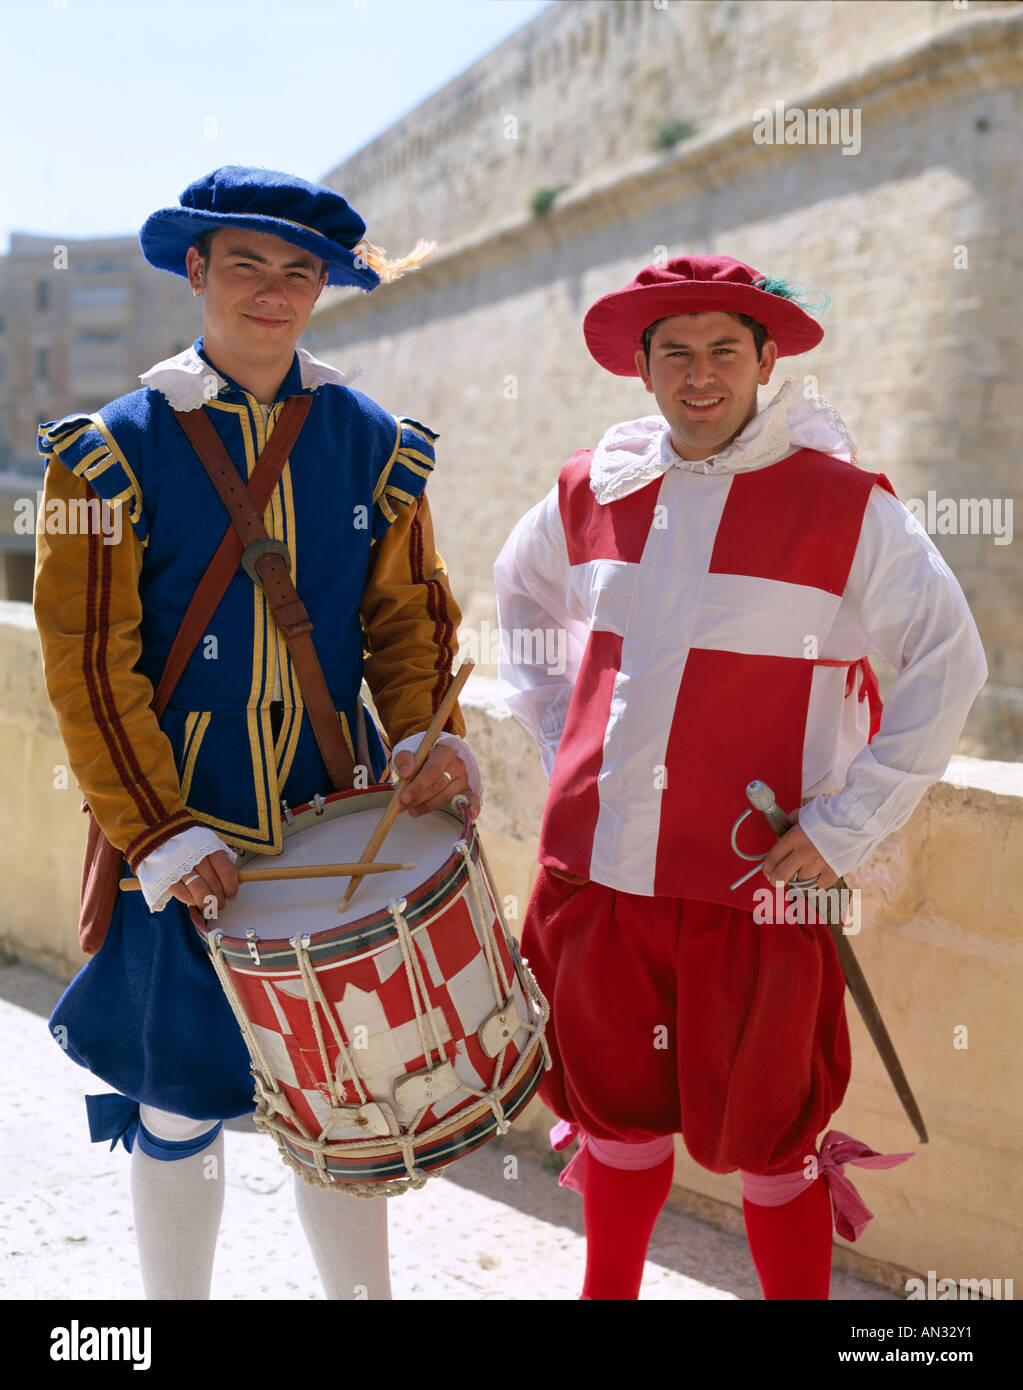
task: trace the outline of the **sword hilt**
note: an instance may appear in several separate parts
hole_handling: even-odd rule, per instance
[[[746,786],[746,795],[753,808],[761,812],[779,838],[795,825],[778,806],[771,788],[765,783],[759,780],[753,780]],[[832,887],[842,893],[849,892],[844,877],[840,877]]]
[[[731,886],[732,892],[754,876],[759,870],[760,865],[767,856],[767,851],[755,855],[746,853],[739,848],[736,838],[739,828],[755,810],[762,813],[777,836],[781,836],[792,827],[792,823],[776,804],[773,791],[767,784],[759,780],[753,780],[746,786],[746,794],[752,809],[743,812],[737,819],[732,827],[731,840],[732,849],[740,858],[757,861],[757,866],[746,873]]]
[[[778,806],[771,788],[765,783],[759,780],[753,780],[746,787],[747,798],[754,809],[762,812],[773,830],[780,836],[792,828],[792,824]]]

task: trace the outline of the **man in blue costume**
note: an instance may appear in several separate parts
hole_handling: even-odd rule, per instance
[[[349,386],[343,374],[295,346],[326,283],[370,290],[423,260],[428,246],[397,262],[364,240],[365,223],[339,194],[285,174],[228,165],[189,185],[179,202],[150,216],[139,237],[149,263],[187,278],[203,302],[204,334],[190,348],[142,374],[143,387],[90,414],[76,414],[40,427],[48,505],[120,508],[125,524],[112,546],[99,528],[39,537],[34,605],[49,692],[73,770],[99,826],[139,879],[142,893],[119,893],[106,938],[59,1003],[50,1024],[71,1057],[121,1093],[89,1100],[93,1138],[121,1138],[132,1153],[132,1187],[143,1280],[149,1298],[207,1298],[223,1196],[222,1121],[254,1109],[249,1060],[235,1021],[189,918],[206,904],[222,909],[239,889],[233,850],[280,853],[283,810],[332,789],[287,644],[275,625],[265,594],[239,567],[158,719],[152,696],[183,618],[228,524],[227,514],[174,412],[204,411],[245,481],[292,397],[311,396],[310,409],[263,516],[269,536],[286,544],[300,595],[312,622],[317,656],[351,756],[379,781],[387,751],[358,694],[364,673],[402,776],[449,683],[460,614],[435,545],[425,491],[436,435],[417,421],[392,415]],[[329,1298],[389,1297],[385,1205],[308,1187],[295,1176],[298,1208]],[[479,778],[457,709],[405,797],[413,815],[437,808],[462,793],[479,809]]]

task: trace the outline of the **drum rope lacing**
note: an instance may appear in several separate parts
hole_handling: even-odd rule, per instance
[[[406,918],[397,900],[387,904],[395,925],[415,1014],[423,1055],[428,1068],[432,1063],[432,1051],[436,1050],[438,1062],[444,1059],[443,1045],[437,1028],[433,1010],[430,1005],[419,956],[414,947]],[[424,1026],[424,1017],[433,1036],[433,1046],[428,1043]],[[404,899],[399,901],[404,905]]]
[[[528,968],[528,964],[519,957],[522,968],[522,984],[529,1000],[533,1005],[542,1025],[539,1039],[545,1062],[545,1070],[550,1070],[554,1066],[544,1032],[550,1013],[549,1004],[540,992],[532,973]],[[513,957],[517,954],[513,938],[504,916],[502,903],[498,893],[495,879],[484,847],[481,840],[477,840],[479,854],[489,892],[506,939],[510,944]],[[500,955],[496,957],[500,964]],[[506,984],[506,996],[509,991]]]
[[[339,1117],[336,1112],[345,1110],[348,1102],[338,1088],[336,1071],[331,1066],[315,1006],[318,1002],[328,1022],[359,1098],[359,1105],[372,1104],[372,1098],[355,1066],[334,1012],[324,994],[309,957],[309,938],[299,935],[289,941],[295,953],[306,994],[306,1000],[319,1048],[323,1072],[330,1090],[333,1112],[314,1141],[304,1126],[298,1125],[307,1137],[322,1182],[333,1184],[326,1162],[326,1154],[331,1148],[327,1135]],[[385,1195],[425,1185],[426,1175],[416,1170],[414,1144],[402,1135],[388,1135],[388,1141],[399,1144],[409,1179],[386,1184],[388,1190]],[[374,1196],[373,1190],[353,1192],[354,1188],[376,1189],[382,1184],[346,1184],[344,1190],[357,1195]]]
[[[491,915],[486,909],[476,867],[472,860],[470,849],[465,840],[459,840],[454,846],[463,858],[480,921],[486,924],[483,930],[483,946],[497,1005],[503,1004],[510,994],[510,984],[505,975],[494,937]],[[485,866],[488,879],[492,880],[482,844],[478,839],[477,844],[481,860]],[[494,909],[500,914],[499,902],[495,888],[494,893]],[[500,985],[498,981],[498,967],[500,967]]]
[[[358,1092],[360,1105],[368,1103],[371,1099],[353,1062],[345,1039],[339,1028],[336,1016],[325,996],[309,958],[309,938],[298,935],[290,940],[306,991],[310,1015],[317,1041],[323,1069],[335,1106],[339,1108],[347,1103],[338,1089],[336,1073],[331,1066],[315,1004],[319,1003],[324,1016],[329,1022],[335,1041],[348,1069],[349,1075]],[[321,1141],[335,1122],[332,1118],[322,1129],[319,1137]]]
[[[389,905],[401,948],[424,1055],[428,1068],[431,1064],[431,1050],[427,1044],[423,1024],[424,1016],[430,1024],[439,1064],[446,1060],[429,1001],[418,952],[415,950],[401,900],[401,906],[395,901]],[[510,998],[510,990],[494,937],[494,916],[486,907],[469,845],[463,838],[453,846],[461,855],[476,905],[477,916],[474,920],[487,964],[496,1005],[499,1009]],[[493,1112],[499,1134],[506,1133],[510,1126],[500,1102],[508,1087],[498,1090],[498,1083],[508,1044],[495,1057],[494,1074],[489,1088],[485,1091],[473,1087],[460,1077],[461,1090],[487,1102]],[[433,1103],[428,1101],[407,1125],[407,1131],[414,1134]],[[494,911],[500,913],[495,889],[494,894]],[[478,852],[483,855],[482,844],[477,840]]]
[[[550,1070],[554,1065],[544,1032],[550,1013],[549,1004],[539,990],[534,977],[526,962],[519,957],[522,968],[522,978],[520,982],[524,987],[527,998],[533,1006],[540,1023],[539,1040],[545,1064],[545,1070]],[[503,912],[503,907],[486,851],[481,840],[477,837],[478,850],[488,889],[506,940],[510,945],[513,957],[517,954],[513,939]],[[538,1030],[534,1020],[531,1031],[534,1036]],[[500,964],[500,955],[496,957]],[[509,991],[506,985],[506,996]]]
[[[217,931],[207,938],[211,953],[211,959],[218,977],[227,997],[253,1061],[263,1074],[264,1079],[269,1077],[269,1086],[275,1092],[279,1092],[280,1088],[260,1045],[258,1038],[238,996],[224,959],[222,944],[223,932]]]
[[[258,1128],[274,1136],[282,1159],[310,1185],[324,1187],[365,1198],[396,1195],[423,1187],[430,1175],[417,1167],[415,1141],[424,1142],[471,1121],[473,1112],[461,1109],[420,1134],[417,1130],[431,1103],[424,1105],[402,1133],[364,1140],[328,1141],[324,1137],[336,1121],[333,1117],[314,1138],[292,1108],[271,1067],[231,979],[221,943],[222,931],[207,938],[214,967],[250,1052],[259,1103],[253,1118]],[[476,837],[476,847],[494,912],[489,911],[470,845],[463,839],[456,843],[476,907],[478,932],[498,1008],[511,999],[511,989],[494,933],[495,921],[500,921],[508,945],[514,949],[483,843]],[[533,1019],[523,1020],[529,1034],[515,1066],[500,1087],[498,1081],[510,1040],[498,1053],[490,1090],[476,1090],[459,1077],[461,1091],[484,1101],[493,1113],[499,1134],[510,1126],[500,1101],[516,1086],[525,1069],[533,1064],[536,1038],[548,1070],[552,1061],[544,1033],[550,1009],[523,961],[520,984],[532,1009]],[[334,1013],[324,995],[308,953],[308,938],[297,936],[291,940],[303,982],[323,1067],[337,1109],[345,1104],[339,1092],[317,1016],[316,1003],[320,1003],[363,1104],[372,1101],[353,1062]],[[419,958],[405,916],[396,903],[389,904],[406,970],[424,1053],[429,1066],[432,1050],[427,1044],[422,1017],[427,1018],[439,1059],[445,1059]],[[383,1155],[399,1147],[408,1177],[374,1182],[341,1182],[332,1178],[325,1158],[342,1154],[365,1156]],[[314,1161],[317,1177],[287,1149],[285,1138],[296,1141],[296,1129]]]
[[[513,1000],[511,985],[506,976],[493,931],[494,921],[500,921],[506,940],[511,944],[512,938],[503,914],[501,902],[482,841],[477,838],[477,849],[496,917],[492,917],[486,907],[477,869],[472,860],[470,847],[465,840],[460,840],[455,847],[462,856],[482,927],[481,934],[498,1008]],[[495,1058],[494,1076],[489,1092],[472,1090],[472,1094],[488,1101],[494,1114],[499,1132],[505,1134],[510,1126],[500,1102],[509,1089],[522,1065],[523,1056],[502,1089],[496,1089],[507,1048],[510,1040]],[[549,1049],[542,1031],[549,1019],[549,1007],[537,988],[531,972],[523,964],[523,981],[526,995],[540,1018],[540,1042],[547,1071],[552,1065]],[[531,1039],[537,1032],[535,1021],[531,1029]]]

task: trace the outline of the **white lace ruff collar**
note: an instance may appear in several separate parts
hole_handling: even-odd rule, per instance
[[[185,412],[201,408],[205,403],[230,384],[203,359],[192,345],[177,355],[156,364],[139,377],[142,384],[162,393],[172,409]],[[301,383],[304,389],[314,390],[322,384],[349,385],[362,374],[359,366],[346,373],[315,358],[301,346],[298,351]]]
[[[768,466],[799,448],[810,448],[857,464],[857,448],[837,409],[815,393],[798,393],[793,379],[786,380],[769,404],[754,416],[732,443],[718,454],[696,462],[679,458],[672,446],[670,428],[662,415],[653,415],[617,424],[605,433],[593,455],[590,472],[590,486],[599,504],[606,504],[633,493],[674,466],[693,472],[720,474],[744,472]]]

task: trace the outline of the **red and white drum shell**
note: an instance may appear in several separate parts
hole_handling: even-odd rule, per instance
[[[274,1134],[284,1159],[309,1181],[363,1195],[384,1195],[423,1185],[426,1177],[502,1133],[535,1093],[549,1059],[543,1035],[548,1009],[505,926],[482,845],[464,802],[414,818],[400,814],[376,858],[386,862],[413,861],[415,869],[366,876],[344,913],[337,908],[349,881],[342,877],[245,883],[219,919],[199,929],[250,1050],[256,1084],[256,1124]],[[281,856],[243,855],[238,867],[357,861],[389,800],[391,787],[331,794],[292,811]]]

